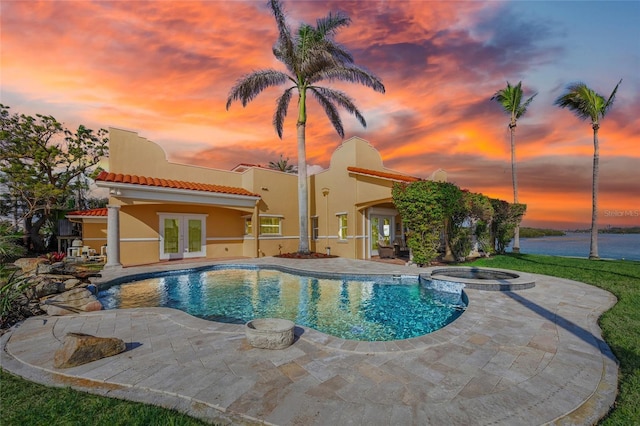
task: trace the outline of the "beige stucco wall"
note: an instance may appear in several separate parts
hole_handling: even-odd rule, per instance
[[[367,207],[379,205],[390,208],[392,181],[350,173],[347,167],[356,167],[383,172],[401,174],[400,172],[385,168],[379,153],[370,143],[363,139],[355,137],[345,141],[332,155],[329,169],[311,177],[310,187],[315,188],[311,193],[312,216],[318,216],[320,238],[314,243],[315,251],[324,252],[327,245],[331,247],[331,254],[351,258],[369,258],[369,249]],[[339,223],[337,213],[346,213],[348,218],[348,236],[346,241],[338,239]],[[330,191],[327,196],[323,195],[323,187]]]
[[[153,263],[160,261],[160,213],[189,214],[199,214],[206,215],[205,225],[206,247],[207,257],[239,257],[246,256],[244,249],[244,220],[242,216],[248,213],[241,211],[209,206],[180,204],[134,204],[120,206],[121,263],[125,266]]]
[[[107,240],[107,224],[106,220],[90,219],[92,220],[87,220],[83,223],[82,234],[83,245],[88,246],[96,251],[97,254],[100,254],[102,246],[106,244]]]
[[[110,129],[110,172],[240,187],[262,196],[257,205],[257,214],[282,217],[282,234],[277,236],[255,236],[260,224],[255,209],[169,202],[162,203],[112,197],[109,203],[121,206],[120,214],[121,262],[126,265],[158,262],[159,258],[159,213],[206,214],[207,257],[215,258],[244,256],[248,257],[267,256],[297,251],[299,234],[297,175],[256,167],[241,172],[220,170],[170,163],[161,147],[135,133],[117,129]],[[393,210],[391,199],[392,180],[350,173],[347,168],[351,166],[383,172],[403,174],[384,167],[380,154],[368,141],[355,137],[343,142],[332,155],[329,169],[309,177],[309,216],[318,218],[319,239],[309,241],[312,251],[325,252],[326,246],[330,246],[332,254],[349,258],[369,258],[369,241],[367,236],[369,232],[368,209],[375,206]],[[348,218],[347,239],[338,240],[339,213],[346,213]],[[253,216],[254,235],[244,236],[245,216]],[[432,176],[446,181],[446,173],[439,171]],[[308,230],[312,233],[312,219]],[[323,189],[328,190],[328,194],[323,196]],[[394,223],[401,222],[397,217]]]
[[[228,171],[169,162],[164,151],[159,145],[144,138],[133,132],[114,128],[110,128],[109,155],[109,172],[136,175],[148,177],[161,177],[165,179],[181,180],[190,182],[213,183],[220,185],[242,187],[241,174]]]

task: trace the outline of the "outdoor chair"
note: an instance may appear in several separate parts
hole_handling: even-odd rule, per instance
[[[394,246],[390,245],[383,240],[379,240],[378,243],[378,249],[379,257],[382,258],[394,258]]]

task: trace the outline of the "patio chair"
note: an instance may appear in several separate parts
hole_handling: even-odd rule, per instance
[[[394,258],[394,246],[390,245],[383,240],[379,240],[378,243],[378,249],[379,257],[382,258]]]

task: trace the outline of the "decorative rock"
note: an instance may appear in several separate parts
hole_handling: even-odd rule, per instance
[[[72,278],[64,281],[64,290],[67,291],[68,291],[83,283],[79,279],[75,278]]]
[[[80,312],[86,312],[100,310],[102,309],[102,305],[91,292],[83,288],[76,288],[45,300],[41,303],[41,307],[48,315],[65,315],[74,314]]]
[[[43,258],[19,258],[14,263],[17,267],[21,268],[23,272],[27,273],[32,272],[36,270],[39,264],[48,263],[48,260]]]
[[[122,339],[111,337],[112,338],[98,337],[81,333],[67,333],[62,346],[56,352],[54,356],[54,367],[59,368],[67,368],[85,364],[100,359],[118,354],[126,350],[126,345]]]
[[[64,284],[60,282],[53,281],[45,278],[46,279],[39,279],[37,283],[34,288],[36,297],[41,298],[54,294],[58,294],[62,288],[64,290]]]
[[[283,349],[291,345],[294,340],[294,330],[295,324],[291,321],[283,319],[273,318],[263,318],[259,319],[255,319],[246,323],[245,330],[246,337],[250,345],[257,348],[270,349]]]
[[[36,269],[36,273],[37,275],[42,274],[49,274],[54,270],[52,265],[47,263],[41,263],[37,265]]]

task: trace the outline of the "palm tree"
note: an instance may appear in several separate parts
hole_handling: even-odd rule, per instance
[[[228,110],[233,100],[240,100],[243,107],[266,88],[289,84],[277,101],[277,106],[273,118],[273,124],[279,137],[282,138],[283,124],[291,98],[296,90],[298,95],[297,137],[298,165],[298,196],[300,235],[298,253],[309,253],[308,217],[308,193],[305,134],[307,120],[306,105],[307,94],[311,93],[322,107],[338,134],[344,139],[344,131],[337,107],[342,107],[357,118],[361,125],[366,126],[366,121],[351,99],[346,93],[316,84],[323,80],[359,83],[384,94],[385,89],[380,79],[366,70],[354,64],[352,55],[332,38],[338,30],[349,25],[352,19],[342,13],[330,14],[317,20],[316,27],[302,23],[294,35],[285,21],[285,14],[278,0],[268,0],[278,28],[279,36],[273,48],[274,56],[285,65],[288,73],[272,69],[267,69],[255,71],[240,78],[230,90],[226,106]]]
[[[270,161],[268,165],[269,169],[281,171],[287,173],[295,173],[296,171],[294,165],[289,163],[289,158],[284,159],[282,153],[278,161]]]
[[[620,80],[606,101],[604,97],[588,87],[585,83],[579,82],[575,82],[568,85],[565,93],[556,99],[554,104],[562,108],[568,108],[580,119],[590,119],[592,124],[594,148],[592,188],[592,208],[591,237],[589,259],[598,259],[598,242],[597,209],[599,166],[599,150],[598,131],[600,126],[599,121],[603,119],[612,106],[615,99],[615,95],[622,80]]]
[[[501,105],[503,109],[510,117],[510,121],[508,126],[510,130],[511,158],[513,191],[514,193],[514,203],[518,204],[518,191],[515,154],[515,129],[517,124],[517,120],[525,114],[528,107],[537,94],[534,94],[522,104],[523,92],[521,85],[521,81],[515,86],[511,86],[508,81],[506,88],[497,91],[491,99],[496,101]],[[512,249],[514,253],[519,253],[520,249],[519,234],[519,223],[515,226],[514,243]]]

